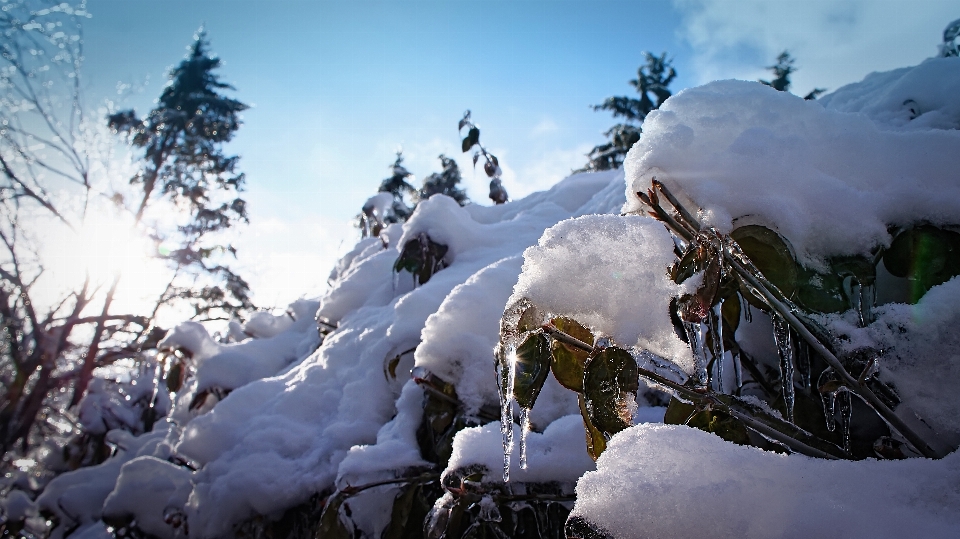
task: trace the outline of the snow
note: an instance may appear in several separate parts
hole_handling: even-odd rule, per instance
[[[671,236],[661,224],[647,217],[604,215],[593,215],[565,221],[547,230],[536,245],[524,252],[524,267],[509,303],[526,298],[547,312],[570,317],[590,327],[594,332],[611,337],[622,346],[637,345],[682,365],[693,365],[690,350],[677,336],[669,316],[669,303],[671,298],[680,294],[682,288],[669,279],[667,269],[675,258]]]
[[[948,58],[869,77],[815,103],[744,81],[719,81],[678,93],[646,118],[643,139],[630,151],[624,170],[572,175],[549,190],[498,206],[460,205],[442,194],[421,202],[407,223],[390,225],[376,238],[365,238],[332,269],[329,291],[320,299],[296,301],[288,314],[259,313],[229,334],[243,342],[217,343],[199,323],[183,322],[160,345],[187,351],[196,374],[174,397],[170,419],[139,438],[113,430],[106,435],[122,449],[101,465],[60,475],[34,503],[58,516],[54,539],[76,524],[75,536],[103,537],[107,521],[133,519],[144,532],[162,539],[183,535],[172,523],[185,519],[194,538],[228,537],[234,525],[257,516],[273,519],[318,493],[395,478],[430,467],[421,454],[416,434],[423,415],[424,389],[409,377],[412,369],[425,371],[453,385],[465,416],[479,418],[482,408],[499,406],[493,355],[505,306],[525,298],[551,314],[571,316],[622,346],[648,350],[692,372],[693,359],[669,319],[668,302],[693,286],[672,284],[666,271],[674,259],[674,241],[660,222],[645,216],[616,214],[642,210],[636,191],[646,189],[654,176],[700,212],[700,220],[725,232],[747,221],[773,227],[789,240],[803,263],[817,268],[833,255],[862,254],[890,242],[888,225],[960,224],[960,104],[960,59]],[[960,525],[960,459],[956,452],[941,460],[831,462],[737,446],[688,427],[659,425],[665,410],[638,402],[633,426],[615,436],[596,464],[587,454],[577,397],[550,376],[532,411],[525,470],[512,458],[511,482],[558,482],[577,489],[575,514],[619,537],[953,536]],[[875,322],[861,329],[849,313],[822,319],[850,350],[867,345],[883,349],[880,378],[894,382],[905,402],[941,434],[960,440],[960,339],[953,330],[960,321],[960,278],[933,288],[917,305],[888,304],[877,309]],[[499,422],[460,430],[445,475],[484,468],[484,482],[502,485],[503,452]],[[423,234],[448,247],[443,268],[422,285],[392,270],[404,243]],[[363,535],[378,536],[389,516],[392,487],[366,491],[349,502]],[[747,351],[768,355],[773,347],[768,321],[759,316],[737,333]],[[216,387],[228,395],[198,411],[187,406],[201,392]],[[15,494],[4,499],[5,508],[25,506]],[[911,113],[903,104],[910,98],[919,108]],[[395,378],[388,363],[399,355]]]
[[[955,278],[933,288],[915,305],[895,303],[880,306],[877,310],[877,321],[864,328],[859,328],[844,316],[836,315],[824,317],[825,324],[841,338],[840,343],[849,351],[868,346],[883,350],[880,379],[893,382],[905,404],[914,410],[942,437],[954,447],[960,444],[960,334],[955,330],[960,324],[960,278]]]
[[[632,427],[615,435],[597,462],[597,471],[586,473],[577,483],[577,500],[574,513],[618,538],[654,537],[664,539],[698,537],[751,539],[829,537],[901,537],[954,538],[960,525],[960,454],[954,453],[940,461],[913,459],[898,461],[828,461],[797,455],[788,456],[726,442],[712,434],[685,427],[649,424]]]
[[[51,532],[50,539],[61,539],[68,530],[86,528],[96,523],[102,517],[104,503],[115,487],[125,464],[138,457],[148,456],[166,460],[174,454],[171,443],[177,433],[176,425],[162,422],[151,432],[135,437],[123,430],[114,430],[107,434],[107,442],[118,448],[114,456],[101,464],[62,474],[50,482],[36,501],[36,507],[54,515],[60,524]],[[143,515],[137,518],[152,519],[154,515],[150,514],[151,506],[143,506]]]
[[[174,415],[185,422],[176,453],[200,467],[190,478],[192,489],[183,508],[193,537],[214,537],[226,533],[233,524],[256,515],[273,516],[342,480],[344,485],[371,480],[407,467],[423,466],[414,438],[421,414],[422,392],[404,377],[393,380],[384,375],[386,361],[416,346],[415,364],[435,369],[463,394],[465,404],[475,410],[486,403],[495,404],[492,348],[498,336],[498,319],[520,271],[520,255],[553,223],[578,215],[583,205],[616,212],[624,198],[612,195],[623,182],[621,172],[575,175],[548,191],[498,207],[460,206],[447,196],[435,196],[422,203],[406,225],[389,227],[378,241],[365,240],[336,268],[332,290],[320,301],[317,316],[337,326],[316,351],[304,353],[306,344],[316,344],[316,327],[303,316],[275,336],[222,346],[191,324],[180,325],[163,344],[188,349],[199,366],[192,392],[215,386],[234,390],[209,412],[195,417],[175,411]],[[393,265],[405,240],[422,233],[448,246],[448,266],[416,289],[402,274],[394,284]],[[545,392],[538,422],[545,426],[558,417],[577,411],[575,397],[554,382],[554,389]],[[131,473],[123,489],[148,488],[151,478]],[[478,347],[469,353],[451,343],[469,344],[468,338]],[[143,504],[155,508],[163,506],[169,496],[157,495],[165,499]],[[171,471],[170,485],[178,484],[180,473]]]
[[[682,91],[645,118],[643,138],[631,149],[625,162],[627,197],[624,212],[643,209],[636,192],[648,189],[653,176],[703,209],[702,221],[724,232],[734,227],[734,221],[768,225],[790,240],[801,261],[815,268],[828,256],[865,254],[878,245],[889,245],[888,227],[925,221],[935,225],[960,223],[960,183],[955,180],[960,163],[960,130],[912,127],[927,115],[952,119],[935,125],[958,125],[960,118],[955,97],[960,89],[960,58],[942,58],[928,61],[907,71],[868,77],[866,81],[838,90],[839,98],[810,102],[755,82],[719,81]],[[940,106],[897,128],[887,118],[901,110],[895,101],[914,95],[928,107]],[[889,94],[875,87],[878,83],[896,81]]]
[[[594,463],[585,450],[582,418],[578,414],[566,415],[553,421],[542,433],[530,431],[527,438],[528,468],[520,469],[519,459],[511,459],[510,482],[548,482],[553,481],[573,483],[585,472],[594,469]],[[499,421],[479,427],[465,429],[459,433],[454,442],[453,455],[444,473],[449,474],[462,469],[476,470],[479,466],[486,471],[484,481],[500,481],[503,467],[501,430]],[[513,424],[515,440],[520,438],[519,425]]]

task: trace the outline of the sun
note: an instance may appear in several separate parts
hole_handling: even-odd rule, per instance
[[[86,279],[91,288],[106,291],[118,279],[114,300],[115,311],[135,312],[149,307],[151,299],[155,302],[169,277],[169,271],[162,262],[154,257],[156,246],[143,232],[137,230],[131,218],[126,218],[113,212],[106,211],[88,214],[80,226],[73,229],[60,227],[48,238],[38,238],[42,245],[45,268],[44,292],[53,300],[70,291],[78,291]]]

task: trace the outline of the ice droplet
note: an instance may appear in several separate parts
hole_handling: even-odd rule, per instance
[[[531,410],[528,408],[521,408],[521,415],[520,446],[520,468],[525,470],[527,467],[527,436],[530,429],[530,414]]]
[[[794,369],[793,358],[793,347],[791,331],[789,326],[785,319],[775,313],[772,317],[774,329],[774,336],[777,346],[780,359],[780,366],[781,384],[786,410],[787,421],[793,423],[794,419],[794,410],[795,396],[793,380]]]

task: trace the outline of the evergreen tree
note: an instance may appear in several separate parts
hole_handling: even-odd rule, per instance
[[[794,66],[795,59],[791,57],[788,51],[784,50],[777,58],[776,65],[766,67],[773,72],[774,77],[771,81],[759,80],[763,84],[769,86],[779,91],[788,91],[791,83],[789,76],[797,70]],[[806,100],[813,100],[827,90],[816,88],[803,97]]]
[[[956,57],[960,56],[960,18],[947,25],[943,33],[943,41],[940,46],[939,57]]]
[[[436,194],[443,194],[449,196],[458,202],[462,206],[466,204],[469,200],[465,191],[458,187],[461,180],[461,174],[456,161],[441,154],[439,158],[442,164],[443,170],[439,173],[434,173],[424,179],[423,186],[419,193],[419,200],[425,200]]]
[[[380,185],[379,192],[383,192],[392,194],[394,198],[392,212],[382,217],[385,223],[389,223],[404,222],[413,213],[413,208],[407,205],[404,199],[404,194],[414,196],[417,192],[416,188],[411,185],[406,179],[414,177],[402,164],[403,161],[402,150],[398,150],[396,154],[396,160],[391,166],[392,173],[391,177],[384,179]]]
[[[665,53],[657,57],[649,53],[645,53],[647,64],[638,68],[638,77],[630,82],[639,94],[639,99],[626,96],[608,97],[602,104],[593,106],[596,111],[609,110],[615,118],[624,118],[626,122],[617,124],[603,134],[610,140],[593,148],[588,155],[590,160],[583,170],[606,170],[620,168],[628,150],[640,139],[642,122],[649,112],[658,108],[672,95],[668,85],[676,78],[676,73]]]
[[[197,34],[187,57],[170,74],[170,82],[164,89],[154,109],[142,120],[131,109],[108,116],[108,124],[114,131],[127,135],[133,146],[143,150],[143,165],[130,183],[142,185],[142,197],[136,213],[137,221],[142,220],[151,200],[158,195],[169,197],[174,203],[189,208],[189,220],[179,226],[177,238],[156,238],[168,242],[176,242],[177,247],[163,256],[175,265],[178,272],[211,277],[217,282],[198,288],[193,285],[168,287],[169,297],[188,300],[193,306],[198,317],[231,316],[253,307],[249,294],[249,286],[242,278],[220,262],[218,255],[236,252],[232,246],[209,243],[209,235],[228,228],[238,222],[247,222],[246,203],[238,194],[243,188],[244,174],[236,171],[239,156],[225,156],[221,145],[230,141],[241,124],[239,115],[248,105],[219,93],[234,87],[222,82],[214,72],[221,64],[219,58],[209,55],[206,34],[202,30]]]

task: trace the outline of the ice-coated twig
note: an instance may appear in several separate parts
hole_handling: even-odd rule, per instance
[[[638,367],[639,375],[672,391],[683,400],[692,402],[702,408],[709,408],[723,412],[742,422],[745,426],[767,437],[783,444],[795,452],[809,456],[828,459],[839,459],[850,458],[841,449],[806,432],[794,425],[772,415],[766,415],[762,420],[755,417],[752,405],[735,397],[716,393],[707,388],[695,389],[679,384],[653,371]],[[543,326],[543,330],[559,341],[587,352],[592,352],[594,347],[567,334],[548,323]]]
[[[900,434],[922,455],[929,458],[941,458],[951,451],[937,441],[931,430],[930,442],[909,426],[884,403],[866,385],[862,385],[844,367],[830,349],[825,346],[795,314],[798,309],[749,262],[749,258],[740,252],[736,257],[729,249],[722,249],[723,255],[729,266],[739,278],[759,293],[764,301],[792,327],[803,340],[832,367],[846,387],[857,395],[880,415],[889,426]],[[643,202],[652,208],[656,214],[671,230],[685,239],[692,239],[689,230],[674,219],[660,206],[657,197],[644,195],[637,193]],[[691,214],[685,209],[681,210],[677,205],[682,206],[676,198],[671,195],[667,197],[664,184],[656,182],[650,192],[654,194],[657,189],[664,191],[665,196],[675,207],[679,216]],[[749,264],[749,269],[743,263]],[[731,239],[731,244],[736,245]]]

